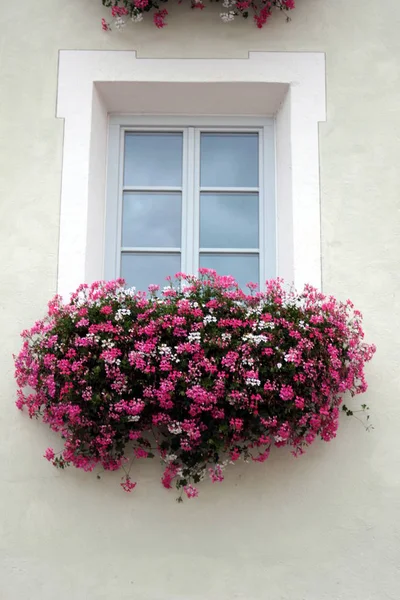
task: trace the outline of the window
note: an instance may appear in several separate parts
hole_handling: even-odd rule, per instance
[[[118,211],[122,206],[122,179],[119,167],[123,162],[122,141],[124,130],[197,127],[202,128],[261,128],[264,138],[262,180],[265,216],[264,225],[265,238],[261,238],[260,275],[277,274],[300,289],[306,282],[321,288],[321,242],[319,156],[319,123],[326,120],[326,73],[324,52],[250,52],[247,58],[206,59],[176,58],[137,58],[135,51],[114,51],[62,50],[59,54],[57,116],[64,125],[57,288],[58,293],[65,298],[83,282],[114,278],[119,274],[118,253],[121,241],[118,237]]]
[[[110,156],[109,177],[115,185],[109,186],[106,222],[106,277],[122,276],[129,286],[145,291],[150,283],[165,285],[165,277],[180,271],[196,274],[199,267],[213,268],[221,275],[232,274],[243,288],[250,281],[262,285],[265,280],[276,275],[275,260],[275,229],[273,137],[272,122],[257,125],[223,126],[118,126],[118,132],[110,135],[109,152]]]

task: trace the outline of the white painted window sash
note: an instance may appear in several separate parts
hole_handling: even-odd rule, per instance
[[[110,117],[109,131],[105,239],[104,273],[106,279],[113,279],[120,276],[121,254],[125,252],[152,253],[172,253],[181,255],[181,270],[186,273],[197,274],[199,266],[200,254],[224,253],[255,255],[259,256],[259,267],[260,287],[263,288],[265,280],[276,276],[276,230],[274,129],[272,119],[236,118],[192,118],[190,126],[186,117],[119,117]],[[150,247],[123,247],[121,243],[123,194],[128,191],[178,192],[182,194],[182,217],[181,248]],[[245,192],[259,195],[259,246],[255,248],[201,248],[199,244],[200,222],[200,193],[223,193],[232,194]],[[259,185],[255,187],[240,187],[234,188],[200,187],[200,137],[202,132],[225,133],[257,133],[259,140]],[[182,185],[173,187],[147,186],[124,186],[123,181],[125,133],[135,131],[182,132],[183,139]]]

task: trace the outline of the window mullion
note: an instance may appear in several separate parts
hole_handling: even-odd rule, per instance
[[[195,183],[195,165],[196,159],[195,154],[195,139],[196,133],[194,127],[190,127],[185,130],[186,147],[184,154],[184,172],[183,193],[182,204],[183,208],[182,221],[182,271],[188,274],[192,274],[196,273],[196,255],[198,244],[196,230],[198,227],[198,218],[196,218]]]
[[[188,268],[187,257],[187,247],[188,229],[190,221],[190,213],[188,199],[189,182],[190,178],[189,167],[190,160],[189,159],[189,148],[190,144],[189,137],[189,129],[185,128],[183,132],[183,155],[182,178],[182,217],[181,240],[181,271],[186,272]]]
[[[259,188],[259,251],[259,280],[260,290],[264,290],[267,270],[267,252],[268,250],[266,242],[266,224],[267,214],[265,203],[264,158],[264,154],[265,139],[264,130],[259,130],[259,183],[258,181]]]
[[[193,166],[194,170],[193,193],[193,209],[194,213],[193,224],[193,239],[192,243],[193,253],[193,263],[192,272],[198,276],[199,262],[200,227],[200,146],[201,132],[199,128],[194,129],[194,147]]]
[[[262,193],[261,199],[264,213],[263,217],[263,235],[262,240],[263,244],[264,266],[263,278],[260,282],[264,285],[266,280],[277,276],[277,233],[276,208],[275,204],[276,200],[275,193],[275,142],[274,131],[269,127],[263,126],[263,159],[260,166]]]
[[[118,200],[117,219],[117,248],[115,268],[115,277],[121,277],[121,258],[122,236],[123,201],[124,170],[125,142],[125,130],[120,127],[120,149],[119,172]]]

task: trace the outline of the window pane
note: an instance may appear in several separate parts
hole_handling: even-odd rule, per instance
[[[240,287],[246,291],[245,285],[250,282],[259,284],[259,256],[255,254],[212,254],[201,253],[200,256],[200,267],[214,269],[220,275],[229,275],[234,276]]]
[[[126,133],[125,141],[124,186],[182,186],[182,160],[183,138],[182,133]]]
[[[200,152],[201,168],[201,186],[206,187],[258,187],[259,183],[258,168],[259,163],[258,148],[258,133],[202,133],[201,138],[201,148]]]
[[[122,246],[129,247],[181,247],[181,193],[159,193],[129,192],[124,194],[123,203]]]
[[[134,286],[139,291],[147,291],[149,284],[156,284],[160,285],[161,289],[169,283],[165,281],[167,276],[172,276],[181,270],[181,258],[180,254],[164,253],[122,253],[121,260],[121,277],[123,277],[129,287]]]
[[[258,248],[259,241],[259,206],[257,194],[216,194],[202,193],[200,200],[200,247],[205,248]]]

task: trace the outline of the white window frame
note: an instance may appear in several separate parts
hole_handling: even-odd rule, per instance
[[[168,252],[181,254],[181,271],[190,274],[198,274],[200,253],[218,253],[257,254],[259,258],[259,273],[260,289],[264,288],[265,281],[275,277],[277,273],[276,256],[276,219],[274,119],[237,118],[167,117],[141,116],[112,116],[109,120],[107,187],[105,229],[105,244],[104,271],[106,279],[113,279],[121,275],[121,252]],[[123,193],[127,191],[176,191],[182,193],[182,231],[180,248],[155,247],[151,248],[122,247],[122,211]],[[199,233],[200,193],[205,191],[222,192],[259,192],[259,248],[200,248]],[[200,186],[200,137],[202,132],[257,133],[259,137],[259,185],[255,188],[205,188]],[[180,132],[183,136],[183,160],[182,185],[178,187],[162,187],[124,186],[123,179],[125,136],[127,132]]]

